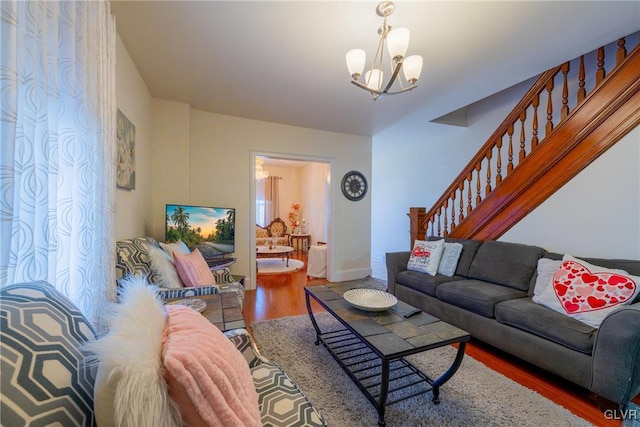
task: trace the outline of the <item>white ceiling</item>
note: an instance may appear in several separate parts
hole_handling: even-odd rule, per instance
[[[396,11],[389,19],[389,25],[408,27],[412,33],[407,55],[420,54],[424,59],[423,73],[417,89],[405,94],[383,97],[374,103],[366,92],[350,84],[344,56],[350,48],[364,48],[370,61],[378,41],[377,30],[383,20],[374,13],[378,1],[111,1],[112,13],[116,16],[118,32],[153,97],[187,103],[199,110],[296,126],[354,134],[373,135],[408,115],[418,120],[432,120],[534,76],[547,69],[640,29],[640,1],[420,1],[396,2]]]

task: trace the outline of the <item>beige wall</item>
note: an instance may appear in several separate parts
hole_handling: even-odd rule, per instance
[[[325,169],[299,172],[290,178],[298,183],[298,188],[292,196],[303,204],[302,213],[314,230],[330,243],[328,266],[330,280],[339,281],[364,277],[370,274],[370,196],[359,202],[350,202],[341,195],[339,185],[342,175],[352,169],[361,170],[367,177],[371,177],[371,137],[334,133],[220,115],[191,109],[188,104],[152,98],[145,84],[118,36],[117,45],[117,106],[136,125],[136,190],[117,190],[116,240],[147,235],[164,240],[165,204],[172,203],[236,207],[236,255],[238,262],[232,266],[232,273],[247,275],[247,287],[252,288],[255,282],[255,199],[254,160],[258,154],[325,162]],[[301,193],[324,184],[311,184],[312,175],[326,176],[329,171],[327,201],[305,198]],[[285,197],[282,215],[286,216],[290,202]],[[323,223],[328,223],[330,234],[324,237]]]
[[[164,231],[164,204],[171,203],[236,207],[236,256],[239,260],[231,268],[234,273],[247,275],[247,287],[252,288],[255,282],[255,196],[254,159],[257,154],[321,161],[331,165],[329,200],[331,214],[328,219],[331,233],[328,237],[330,248],[328,264],[330,280],[338,281],[364,277],[370,274],[370,201],[368,197],[359,202],[351,202],[342,197],[339,186],[342,175],[352,169],[361,170],[368,178],[371,173],[371,137],[334,133],[220,115],[191,109],[186,121],[186,104],[153,99],[153,163],[154,167],[153,202],[153,236],[162,240]],[[302,184],[303,179],[291,177]],[[288,214],[288,207],[281,215]],[[188,178],[183,177],[188,170]]]
[[[151,234],[152,212],[151,198],[152,194],[152,161],[151,108],[152,98],[145,84],[118,35],[116,49],[116,86],[117,108],[135,125],[135,164],[136,182],[134,190],[116,189],[115,236],[117,240]]]

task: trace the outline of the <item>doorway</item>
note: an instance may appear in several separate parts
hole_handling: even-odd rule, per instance
[[[308,234],[308,241],[295,239],[294,244],[297,253],[298,245],[304,245],[308,251],[307,245],[315,245],[319,242],[328,243],[330,234],[330,179],[331,161],[327,159],[300,157],[269,153],[256,153],[252,155],[253,170],[254,174],[261,169],[261,179],[254,178],[252,216],[255,220],[256,225],[266,226],[270,221],[277,217],[283,220],[287,227],[287,233]],[[276,201],[266,200],[265,187],[267,179],[270,185],[278,184],[278,196]],[[251,283],[257,288],[258,283],[257,272],[253,270]],[[267,206],[271,204],[278,204],[270,215],[266,215]],[[302,268],[306,271],[306,263]],[[300,257],[306,259],[306,254]],[[298,206],[296,210],[293,205]]]

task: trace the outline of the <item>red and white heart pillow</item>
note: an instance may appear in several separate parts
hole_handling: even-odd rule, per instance
[[[551,285],[546,288],[539,296],[533,298],[534,301],[560,313],[568,315],[592,326],[598,328],[606,316],[621,305],[627,304],[634,301],[640,291],[640,277],[632,276],[623,270],[609,269],[593,265],[565,254],[562,263],[553,276]]]

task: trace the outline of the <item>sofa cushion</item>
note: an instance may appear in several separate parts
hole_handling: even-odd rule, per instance
[[[479,248],[469,270],[468,277],[510,287],[516,289],[527,291],[530,285],[530,281],[536,268],[538,259],[545,253],[544,249],[534,246],[514,243],[495,241],[486,241]]]
[[[0,333],[0,358],[1,362],[0,379],[2,386],[2,408],[0,412],[0,424],[4,426],[38,425],[95,426],[93,393],[95,370],[86,364],[86,358],[81,349],[82,344],[95,338],[94,330],[85,317],[68,298],[46,282],[32,282],[5,286],[0,291],[2,318]]]
[[[121,280],[121,301],[111,306],[105,317],[105,323],[110,326],[108,333],[86,345],[86,350],[94,354],[99,366],[95,387],[95,413],[99,427],[131,426],[146,427],[165,426],[163,427],[182,426],[179,412],[169,397],[168,389],[163,375],[164,371],[161,358],[161,347],[165,322],[165,310],[154,286],[150,286],[145,277],[128,275],[126,279]]]
[[[561,314],[535,303],[529,297],[501,302],[495,306],[495,317],[498,322],[509,325],[552,341],[583,353],[591,354],[596,334],[596,329],[584,323]]]
[[[426,273],[432,275],[436,275],[444,247],[444,238],[436,241],[429,241],[415,240],[407,266],[408,270]]]
[[[457,243],[445,242],[443,252],[439,264],[437,273],[450,277],[454,276],[456,271],[460,256],[463,248],[463,244]]]
[[[523,298],[527,296],[526,292],[507,287],[477,280],[466,280],[444,283],[436,287],[436,296],[441,300],[451,304],[468,310],[480,315],[491,318],[494,317],[494,306],[498,303],[507,300],[517,298]]]
[[[406,270],[399,273],[396,279],[397,283],[431,296],[436,296],[436,289],[439,284],[458,280],[464,280],[465,278],[458,276],[449,277],[440,274],[433,276],[423,273]]]
[[[120,279],[128,273],[136,275],[140,275],[148,278],[149,282],[155,284],[159,280],[156,274],[152,271],[150,263],[148,246],[151,245],[160,248],[159,243],[152,237],[140,237],[136,238],[121,240],[116,242],[116,279]]]
[[[156,275],[158,279],[156,284],[162,288],[173,289],[178,289],[183,287],[184,285],[178,274],[173,257],[163,250],[154,246],[149,246],[148,250],[151,269]]]
[[[180,407],[180,412],[186,425],[225,425],[260,426],[261,417],[256,390],[249,367],[243,355],[223,333],[199,313],[185,306],[166,305],[167,317],[162,345],[162,355],[170,395]]]
[[[540,295],[532,297],[534,302],[545,306],[563,315],[567,315],[594,327],[598,328],[606,316],[619,308],[634,301],[640,292],[640,277],[630,275],[624,270],[605,268],[565,255],[561,266],[553,276],[553,282]]]
[[[454,275],[467,277],[469,269],[478,249],[481,245],[483,241],[465,239],[461,239],[446,237],[444,242],[459,243],[463,245],[463,249],[459,258],[457,267]],[[431,236],[427,240],[436,240],[441,239],[441,237]]]
[[[202,255],[198,249],[186,255],[183,255],[176,252],[173,253],[176,269],[182,281],[186,287],[191,287],[212,286],[216,284],[215,277],[211,271]]]
[[[258,392],[259,405],[261,413],[261,423],[265,426],[291,427],[298,426],[326,426],[325,422],[319,413],[311,404],[306,397],[286,374],[277,366],[269,361],[250,368],[255,387]]]

